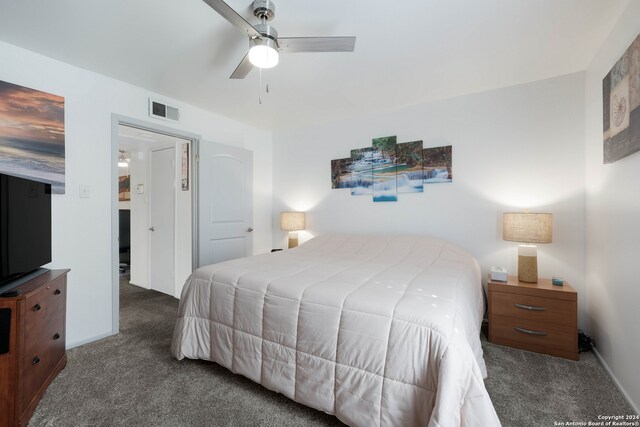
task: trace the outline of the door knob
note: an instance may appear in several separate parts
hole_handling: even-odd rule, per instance
[[[247,230],[247,232],[251,232],[255,230],[251,227],[250,226]]]
[[[148,230],[154,232],[155,230],[154,226],[153,226],[149,228],[148,229]]]

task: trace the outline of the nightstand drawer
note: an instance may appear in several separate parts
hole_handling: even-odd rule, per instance
[[[541,351],[537,348],[543,348],[556,349],[571,352],[577,352],[577,329],[573,327],[562,326],[548,323],[497,315],[491,315],[490,319],[490,323],[492,342],[499,344],[505,344],[520,348],[529,349],[536,351]]]
[[[499,292],[492,292],[491,299],[491,314],[507,316],[536,321],[549,322],[564,326],[575,326],[577,316],[575,303],[571,301]]]

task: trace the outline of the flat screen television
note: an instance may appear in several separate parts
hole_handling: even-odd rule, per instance
[[[0,289],[9,287],[9,282],[33,271],[45,264],[51,262],[51,185],[31,180],[0,174]]]

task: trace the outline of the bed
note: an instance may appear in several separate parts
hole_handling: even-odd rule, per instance
[[[350,426],[497,426],[501,425],[482,381],[486,374],[479,337],[484,305],[479,264],[468,252],[450,243],[429,237],[389,236],[323,235],[312,239],[295,249],[234,260],[199,268],[188,278],[182,293],[171,349],[176,358],[202,359],[212,361],[303,404],[334,415]]]

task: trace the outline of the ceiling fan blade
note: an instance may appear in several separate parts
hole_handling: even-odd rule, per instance
[[[261,34],[241,16],[236,12],[226,3],[222,0],[202,0],[230,23],[245,33],[250,37],[261,37]]]
[[[249,72],[253,69],[253,66],[249,60],[247,53],[231,75],[229,79],[244,79]]]
[[[278,42],[279,50],[288,53],[311,52],[354,52],[356,37],[279,37]]]

